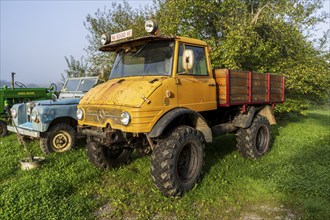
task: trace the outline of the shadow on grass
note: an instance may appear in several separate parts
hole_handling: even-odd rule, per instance
[[[290,113],[279,113],[275,114],[275,115],[277,122],[278,125],[285,126],[289,124],[290,123],[298,122],[305,118],[306,118],[306,116],[298,113],[288,112]]]
[[[312,119],[317,120],[319,125],[323,126],[328,129],[330,128],[330,116],[326,115],[313,112],[309,113],[308,113],[307,117]]]
[[[321,114],[316,112],[310,112],[306,115],[304,115],[297,113],[286,113],[276,114],[276,118],[279,126],[284,126],[288,125],[290,123],[301,122],[301,121],[309,118],[317,120],[319,124],[328,128],[330,127],[330,118],[329,116],[325,114]]]
[[[207,144],[206,143],[205,150],[205,161],[204,172],[205,174],[209,173],[210,170],[213,165],[217,163],[236,150],[236,138],[235,134],[228,134],[223,136],[217,137],[215,138],[213,143]]]

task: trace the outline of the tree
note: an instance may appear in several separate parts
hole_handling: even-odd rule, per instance
[[[88,67],[87,63],[84,62],[84,58],[83,55],[80,59],[80,61],[75,59],[71,54],[70,59],[67,57],[66,56],[64,57],[66,62],[68,66],[68,69],[64,70],[64,75],[62,72],[61,77],[62,77],[61,81],[64,83],[67,77],[80,77],[85,76],[87,75]]]
[[[329,51],[325,52],[315,46],[309,39],[316,24],[325,20],[330,15],[326,14],[317,15],[316,11],[322,7],[322,0],[309,1],[301,0],[213,0],[155,0],[152,8],[133,10],[125,0],[122,4],[112,3],[112,9],[99,10],[93,15],[88,15],[84,24],[86,28],[90,33],[87,38],[90,44],[86,49],[91,70],[103,68],[109,74],[114,57],[112,53],[99,53],[98,49],[101,45],[100,39],[102,32],[114,33],[133,28],[133,36],[137,37],[145,35],[143,27],[146,18],[154,18],[159,21],[160,30],[163,35],[180,35],[205,40],[212,48],[211,58],[213,67],[222,67],[234,69],[254,70],[260,72],[268,72],[286,75],[287,101],[281,110],[286,111],[298,110],[308,102],[316,102],[321,104],[328,99],[329,89]],[[319,45],[326,45],[327,41],[322,40]]]
[[[286,75],[287,101],[289,108],[282,108],[282,110],[298,110],[306,101],[322,103],[328,98],[329,90],[329,59],[309,41],[310,32],[317,23],[324,21],[328,14],[317,15],[316,10],[322,7],[322,1],[282,0],[278,1],[260,0],[212,0],[208,1],[198,0],[157,0],[155,5],[156,11],[155,17],[160,23],[163,34],[188,36],[205,40],[212,46],[212,62],[214,67],[223,67],[235,69],[255,70],[261,72],[272,72]],[[295,106],[289,101],[295,99]]]

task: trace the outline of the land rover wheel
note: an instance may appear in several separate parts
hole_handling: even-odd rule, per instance
[[[270,125],[267,119],[263,116],[257,115],[254,119],[250,127],[245,129],[239,129],[237,133],[237,146],[238,150],[242,156],[252,159],[256,159],[260,157],[268,152],[270,148],[270,142],[271,136]]]
[[[62,152],[70,150],[75,146],[76,138],[76,133],[75,129],[71,126],[67,124],[63,123],[53,125],[47,132],[41,134],[40,137],[40,145],[41,149],[45,154],[49,154],[53,152]]]
[[[110,168],[116,167],[120,165],[128,163],[131,157],[133,151],[134,150],[127,147],[129,146],[123,146],[119,148],[113,149],[109,147],[104,146],[92,141],[88,142],[86,147],[87,149],[87,154],[89,161],[97,167],[105,169]]]
[[[201,175],[204,162],[204,146],[203,139],[200,133],[192,127],[184,126],[179,126],[163,139],[159,140],[151,157],[151,176],[157,188],[166,196],[180,196],[185,192],[191,190],[199,179]]]
[[[7,126],[6,122],[5,122],[1,120],[0,121],[0,137],[3,137],[7,135],[8,133]]]

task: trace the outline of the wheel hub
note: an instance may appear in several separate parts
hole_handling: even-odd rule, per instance
[[[263,125],[261,125],[258,130],[257,132],[256,141],[256,148],[258,152],[258,153],[262,154],[263,153],[267,150],[267,147],[269,143],[269,132],[267,128]]]
[[[53,138],[52,145],[55,149],[55,151],[62,151],[71,146],[72,140],[69,133],[62,131],[64,132],[57,133]]]
[[[195,151],[192,143],[187,143],[182,149],[179,155],[177,163],[177,172],[178,176],[183,183],[185,183],[189,181],[194,175],[194,166],[195,168],[197,162],[194,156],[196,153]]]

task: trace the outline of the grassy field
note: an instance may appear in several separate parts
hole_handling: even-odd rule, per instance
[[[56,154],[46,157],[46,162],[41,168],[28,171],[20,171],[19,160],[24,157],[24,152],[18,143],[15,134],[1,139],[0,144],[0,219],[330,219],[330,113],[329,109],[308,111],[305,117],[292,115],[280,118],[278,125],[272,128],[274,135],[272,149],[266,156],[256,162],[241,157],[235,149],[235,135],[229,135],[217,138],[215,142],[206,146],[206,163],[202,180],[194,189],[181,198],[169,198],[162,196],[153,184],[149,172],[149,157],[139,157],[136,153],[130,164],[114,170],[100,170],[92,166],[87,160],[83,142],[77,150],[61,154]],[[37,142],[30,142],[29,146],[36,155],[42,155]]]

